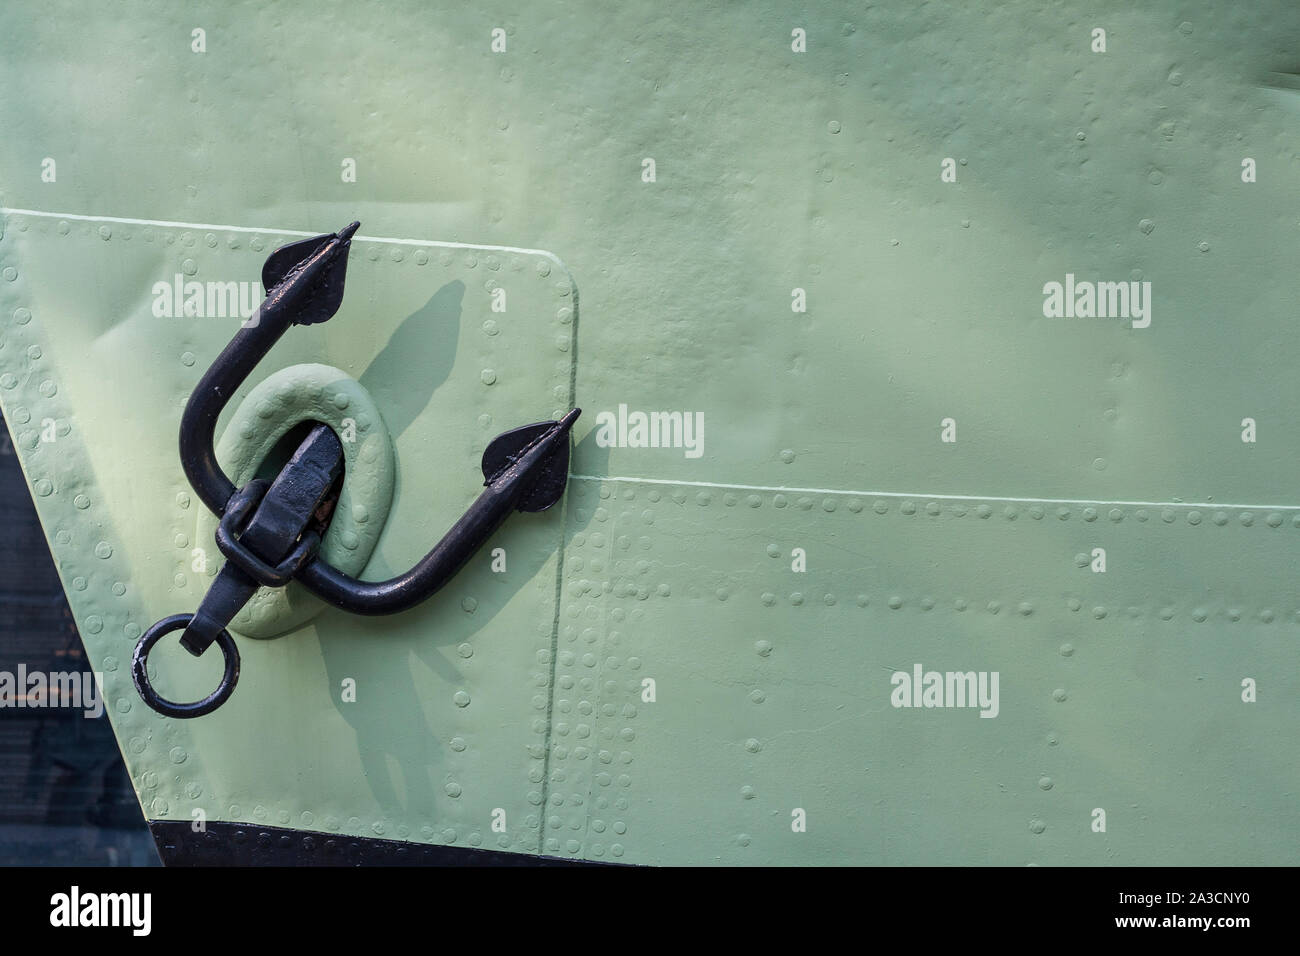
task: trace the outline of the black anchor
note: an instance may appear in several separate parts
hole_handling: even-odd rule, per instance
[[[267,297],[199,381],[184,410],[180,431],[180,458],[188,480],[203,503],[220,518],[215,541],[227,560],[196,612],[165,617],[146,631],[136,646],[132,662],[132,680],[144,701],[161,714],[188,719],[212,712],[231,696],[239,675],[239,653],[226,627],[259,587],[283,587],[293,579],[338,608],[358,614],[377,615],[403,611],[425,600],[449,581],[513,511],[544,511],[560,500],[568,480],[569,432],[581,409],[575,408],[559,420],[522,426],[499,435],[485,449],[481,464],[485,479],[483,492],[429,553],[406,573],[382,582],[361,582],[326,563],[317,554],[343,474],[343,453],[339,438],[327,425],[315,424],[274,480],[254,479],[238,490],[215,461],[214,434],[219,415],[236,390],[289,327],[327,322],[341,306],[350,242],[360,224],[355,221],[339,232],[283,245],[269,256],[261,273]],[[147,672],[147,654],[162,636],[183,627],[180,644],[197,657],[216,641],[226,660],[222,681],[211,695],[191,703],[177,703],[161,697],[151,686]]]

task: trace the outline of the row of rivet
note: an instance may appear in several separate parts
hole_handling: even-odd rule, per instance
[[[898,513],[909,517],[922,513],[931,517],[946,515],[961,518],[969,515],[986,520],[996,515],[1013,522],[1023,515],[1035,520],[1044,520],[1049,514],[1064,522],[1077,513],[1085,522],[1097,521],[1102,515],[1115,524],[1129,518],[1144,523],[1157,516],[1165,525],[1177,522],[1180,518],[1194,527],[1207,521],[1221,528],[1234,520],[1229,511],[1208,506],[1177,503],[1160,506],[1112,506],[1083,503],[1045,505],[1027,501],[1005,503],[1000,501],[974,503],[968,500],[922,499],[923,505],[912,499],[903,499],[897,506]],[[792,498],[783,492],[745,493],[721,491],[723,506],[732,507],[742,503],[755,510],[766,503],[779,510],[792,506],[803,511],[812,511],[817,503],[812,497],[802,495]],[[1283,511],[1275,509],[1234,510],[1237,523],[1244,527],[1254,526],[1257,522],[1272,528],[1279,528],[1287,521]],[[844,506],[855,515],[868,509],[862,497],[839,492],[822,498],[819,508],[826,513],[836,513],[844,497]],[[683,505],[690,498],[700,507],[709,507],[719,495],[715,491],[705,490],[689,494],[684,488],[676,488],[668,494],[672,501]],[[895,497],[873,499],[870,510],[878,515],[888,515]],[[1300,508],[1286,507],[1292,527],[1300,528]],[[636,490],[629,487],[621,490],[616,496],[628,501],[636,500]],[[613,489],[603,484],[598,494],[603,500],[615,497]],[[586,481],[574,481],[576,496],[586,497]],[[652,503],[662,500],[663,494],[655,488],[645,494]]]

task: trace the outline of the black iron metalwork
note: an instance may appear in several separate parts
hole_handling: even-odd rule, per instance
[[[344,462],[340,440],[328,426],[316,423],[274,480],[254,479],[238,490],[217,464],[214,448],[215,426],[222,410],[253,369],[290,326],[325,322],[337,312],[342,300],[348,249],[359,224],[354,222],[340,232],[291,243],[273,252],[262,269],[267,298],[199,381],[181,417],[180,456],[187,478],[207,507],[220,517],[215,542],[228,561],[194,614],[167,617],[144,633],[134,653],[132,675],[139,694],[153,709],[171,716],[193,717],[208,713],[229,699],[238,675],[239,655],[226,627],[259,587],[283,587],[294,579],[340,609],[367,616],[399,612],[422,602],[449,581],[513,511],[544,511],[561,499],[568,477],[569,433],[581,410],[575,408],[557,421],[540,422],[504,432],[490,443],[482,458],[485,490],[428,554],[409,571],[383,582],[360,581],[329,565],[316,555],[342,475]],[[184,627],[181,645],[198,657],[216,640],[226,657],[226,670],[219,688],[201,701],[182,705],[162,698],[151,686],[147,669],[148,652],[163,635]]]

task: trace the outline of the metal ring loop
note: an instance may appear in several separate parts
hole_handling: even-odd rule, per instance
[[[222,629],[215,640],[223,652],[225,667],[220,684],[212,694],[192,703],[177,703],[163,698],[150,685],[147,672],[147,658],[150,651],[160,638],[173,631],[183,629],[193,618],[194,614],[177,614],[158,621],[146,631],[134,649],[132,661],[132,680],[141,698],[154,710],[166,716],[181,718],[192,718],[206,715],[224,704],[234,690],[240,671],[240,657],[232,637],[226,629]]]

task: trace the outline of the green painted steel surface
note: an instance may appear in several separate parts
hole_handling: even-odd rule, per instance
[[[1048,5],[484,4],[469,8],[118,4],[100,15],[56,4],[0,13],[1,401],[147,817],[215,819],[640,863],[1290,863],[1298,856],[1297,679],[1300,425],[1295,342],[1298,96],[1293,56],[1300,20],[1295,4]],[[295,235],[336,229],[357,217],[363,230],[353,249],[343,310],[326,325],[290,331],[245,387],[300,362],[338,367],[370,392],[394,441],[395,501],[365,578],[401,572],[438,538],[477,493],[481,450],[498,431],[583,406],[564,508],[513,517],[443,594],[393,619],[357,619],[331,609],[275,640],[241,640],[244,676],[226,708],[189,723],[156,717],[135,697],[127,667],[134,638],[157,617],[195,608],[210,575],[194,569],[199,521],[176,456],[183,400],[240,318],[159,315],[176,282],[256,282],[268,251]],[[996,717],[970,707],[898,708],[893,674],[924,670],[998,674]],[[675,411],[704,428],[676,447],[605,447],[600,422],[620,411]],[[1045,285],[1078,280],[1136,292],[1122,318],[1048,318]],[[161,690],[177,697],[210,689],[220,662],[158,651]]]

